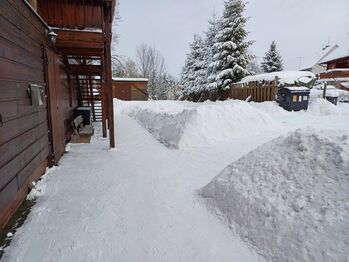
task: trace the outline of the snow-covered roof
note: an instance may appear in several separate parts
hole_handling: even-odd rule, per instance
[[[284,87],[287,89],[291,91],[292,92],[307,91],[311,90],[310,89],[306,87],[303,87],[294,86],[290,87]]]
[[[321,62],[321,64],[326,64],[332,61],[343,58],[349,57],[349,53],[346,53],[342,55],[332,56],[328,57]]]
[[[331,69],[324,72],[324,73],[339,72],[345,72],[349,71],[349,68],[338,68],[334,69]]]
[[[124,82],[147,82],[150,80],[146,78],[123,78],[113,77],[114,82],[115,81]]]
[[[327,47],[319,51],[317,51],[312,55],[309,56],[306,60],[308,61],[306,66],[302,68],[310,69],[312,68],[317,64],[315,63],[321,64],[325,64],[329,61],[344,57],[349,56],[349,51],[345,45],[331,45],[333,46],[328,45]],[[335,49],[332,52],[331,49]]]
[[[257,75],[249,76],[246,77],[241,80],[241,83],[253,82],[257,81],[274,81],[277,76],[279,78],[279,82],[283,84],[293,84],[297,81],[302,80],[302,82],[305,82],[307,78],[310,79],[315,79],[316,77],[312,72],[304,71],[280,71],[282,72],[277,72],[261,74]]]
[[[316,81],[318,82],[322,83],[320,82],[332,81],[341,82],[345,82],[349,81],[349,77],[344,77],[340,78],[323,78]]]

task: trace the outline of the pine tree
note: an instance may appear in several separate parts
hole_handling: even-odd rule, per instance
[[[183,95],[188,96],[192,94],[195,94],[200,92],[202,88],[201,84],[203,75],[204,59],[204,43],[201,37],[195,34],[193,44],[192,42],[190,52],[187,56],[185,64],[182,70],[181,80],[181,84],[183,87]]]
[[[261,66],[264,72],[267,73],[282,71],[283,69],[283,64],[281,56],[277,50],[276,47],[276,42],[274,41],[272,41],[270,48],[266,53],[262,63]]]
[[[210,84],[210,89],[223,89],[230,85],[231,83],[240,81],[249,72],[245,69],[249,63],[248,47],[253,43],[246,40],[248,33],[245,28],[246,26],[247,18],[243,14],[246,4],[241,0],[227,0],[225,3],[225,9],[219,26],[219,30],[215,37],[215,43],[213,46],[213,61],[210,65],[213,75],[215,75],[215,81]]]
[[[205,34],[206,38],[205,39],[204,66],[205,74],[205,80],[202,84],[204,87],[204,91],[208,91],[213,88],[212,87],[211,83],[215,82],[215,77],[216,77],[215,73],[210,65],[213,63],[214,52],[213,51],[213,46],[215,43],[215,38],[218,32],[219,28],[219,19],[216,14],[217,13],[213,13],[212,17],[209,21],[209,27],[206,33]]]

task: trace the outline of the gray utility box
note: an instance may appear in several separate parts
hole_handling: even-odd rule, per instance
[[[280,106],[286,110],[291,111],[296,111],[307,110],[309,101],[310,91],[308,88],[304,87],[296,87],[292,86],[294,87],[285,87],[279,88],[278,93],[278,102]]]
[[[326,100],[332,103],[332,104],[337,105],[338,101],[338,96],[326,96]]]
[[[77,111],[76,116],[77,116],[81,115],[83,119],[83,124],[84,126],[88,125],[92,125],[92,108],[90,107],[80,107],[76,109],[78,110]]]

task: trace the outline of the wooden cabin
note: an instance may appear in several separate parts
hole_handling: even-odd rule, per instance
[[[113,97],[121,100],[130,101],[147,101],[149,97],[147,89],[148,85],[148,79],[140,78],[113,78]]]
[[[46,167],[58,164],[72,133],[72,121],[76,116],[76,108],[80,106],[93,106],[93,120],[102,122],[103,136],[107,137],[107,121],[110,135],[110,147],[114,147],[114,122],[112,96],[111,51],[111,27],[116,0],[71,0],[67,1],[55,0],[0,0],[0,225],[2,229],[28,194],[28,185],[44,174]]]

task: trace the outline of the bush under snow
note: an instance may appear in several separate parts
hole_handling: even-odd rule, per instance
[[[124,110],[127,114],[135,119],[159,140],[167,146],[173,148],[189,148],[221,141],[225,141],[233,139],[237,137],[244,137],[261,133],[261,132],[275,128],[276,124],[270,116],[258,109],[243,101],[235,101],[231,100],[222,102],[207,102],[199,104],[193,103],[183,103],[168,101],[162,101],[150,103],[138,103]]]
[[[251,243],[269,260],[276,261],[348,261],[349,237],[349,141],[347,133],[335,131],[317,131],[313,129],[298,130],[286,136],[278,138],[258,148],[228,167],[199,192],[211,208],[219,214],[232,226],[236,225],[236,230]]]

